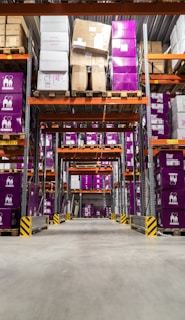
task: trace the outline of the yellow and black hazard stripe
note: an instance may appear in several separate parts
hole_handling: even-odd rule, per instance
[[[60,215],[58,214],[54,214],[53,217],[53,224],[60,224]]]
[[[116,214],[115,213],[111,213],[111,220],[116,220]]]
[[[126,214],[120,214],[120,224],[126,224],[127,222]]]
[[[70,213],[66,213],[65,218],[65,220],[70,220],[71,218],[71,217]]]
[[[32,234],[32,217],[30,216],[25,216],[21,218],[20,223],[20,236],[25,237],[31,236]]]
[[[151,216],[146,216],[145,223],[145,231],[146,229],[145,234],[148,236],[156,236],[157,234],[157,221],[155,217]]]

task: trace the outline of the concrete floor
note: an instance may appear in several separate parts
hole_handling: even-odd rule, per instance
[[[57,226],[50,226],[49,230],[44,230],[30,238],[8,237],[0,237],[0,320],[149,320],[185,320],[185,237],[169,237],[147,238],[138,232],[130,230],[128,225],[121,225],[113,221],[100,219],[94,220],[72,220]]]

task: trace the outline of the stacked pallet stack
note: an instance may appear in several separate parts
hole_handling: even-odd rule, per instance
[[[119,143],[119,139],[118,134],[117,132],[106,132],[105,137],[105,144],[108,145],[115,145]],[[106,128],[114,128],[114,124],[106,124]]]
[[[156,155],[155,162],[155,172],[156,194],[156,208],[158,223],[159,227],[166,229],[174,229],[185,228],[185,186],[184,181],[183,158],[183,151],[179,150],[173,150],[175,151],[168,150],[170,151],[161,151]]]
[[[185,15],[180,15],[173,29],[170,37],[171,53],[174,54],[184,54],[185,52]],[[172,60],[172,69],[175,70],[177,69],[179,64],[180,64],[180,61],[176,60]]]
[[[81,180],[81,184],[82,190],[91,190],[93,186],[93,179],[92,175],[82,175]]]
[[[63,141],[64,145],[77,145],[77,133],[75,132],[65,132],[63,135]],[[65,128],[70,128],[72,127],[71,124],[67,124],[66,123]],[[76,123],[72,124],[76,127]]]
[[[151,117],[152,137],[155,139],[166,139],[170,138],[171,132],[171,127],[169,123],[170,117],[169,99],[169,95],[165,93],[151,93]]]
[[[8,229],[19,228],[20,218],[21,195],[22,187],[22,175],[19,173],[2,173],[4,174],[0,174],[0,195],[1,193],[0,202],[0,229]]]
[[[39,186],[33,183],[32,182],[29,186],[28,195],[28,200],[27,215],[30,216],[38,216],[40,215],[39,210],[40,199],[39,198]]]
[[[126,21],[113,21],[112,24],[112,74],[113,72],[112,79],[112,89],[120,91],[123,90],[137,90],[138,88],[137,65],[137,61],[136,57],[137,53],[136,46],[136,21],[132,20]]]
[[[0,16],[0,47],[3,48],[5,47],[5,33],[6,17],[4,16]]]
[[[41,16],[40,19],[41,43],[41,48],[40,55],[38,76],[37,85],[37,90],[50,91],[64,91],[68,90],[69,86],[69,65],[68,61],[69,49],[69,22],[67,16]]]
[[[164,60],[160,60],[154,59],[156,60],[149,60],[148,69],[149,67],[149,73],[158,74],[164,73]],[[148,53],[157,54],[161,54],[162,52],[162,42],[160,41],[148,41]],[[144,43],[142,42],[141,41],[139,50],[140,50],[139,54],[141,70],[141,73],[145,73],[145,68],[144,49]]]
[[[126,139],[125,148],[125,168],[130,171],[131,171],[134,169],[134,165],[136,166],[135,169],[137,169],[139,168],[139,164],[138,162],[134,163],[134,152],[137,154],[139,150],[139,147],[138,136],[137,132],[131,133],[133,132],[126,132],[125,135],[125,141]]]
[[[0,111],[1,109],[0,118],[0,133],[19,133],[23,132],[22,125],[22,119],[23,97],[23,73],[19,72],[14,72],[8,73],[2,72],[4,73],[0,73]]]
[[[50,170],[54,169],[54,160],[53,143],[53,139],[52,134],[46,134],[46,136],[42,134],[41,133],[40,146],[40,156],[43,161],[44,157],[45,156],[46,156],[45,161],[45,166],[46,170]],[[43,167],[43,163],[44,162],[40,163],[40,168],[42,171]]]
[[[172,138],[176,139],[180,139],[184,140],[185,138],[185,95],[179,95],[177,96],[171,100],[171,104],[172,120]]]
[[[80,91],[82,92],[88,89],[92,90],[96,92],[102,92],[106,91],[106,82],[105,69],[108,64],[108,56],[109,46],[111,31],[111,26],[104,24],[86,20],[76,19],[74,25],[72,42],[72,46],[70,58],[70,63],[72,70],[71,87],[72,91]]]
[[[129,214],[132,215],[141,215],[141,197],[140,182],[136,182],[136,186],[134,183],[135,182],[130,182],[128,186],[129,186],[128,194],[129,196]]]

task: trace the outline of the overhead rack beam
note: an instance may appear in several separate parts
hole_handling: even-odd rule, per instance
[[[79,133],[88,132],[96,132],[100,133],[105,132],[131,132],[133,131],[132,128],[116,128],[118,127],[112,128],[73,128],[75,127],[69,128],[63,128],[57,127],[59,128],[48,128],[44,129],[44,132],[51,134],[57,133],[72,132],[81,132]]]
[[[178,15],[185,14],[185,2],[165,2],[167,3],[159,2],[143,3],[128,2],[110,3],[99,3],[95,2],[87,3],[81,3],[30,3],[22,4],[24,3],[9,4],[0,4],[0,9],[1,15],[10,16],[31,16],[54,15],[58,15],[79,16],[83,13],[84,16],[90,16],[94,15],[103,16],[109,15],[109,16],[122,14],[127,15],[135,15],[139,16],[148,15]]]
[[[102,123],[103,115],[100,113],[86,113],[88,114],[82,113],[83,114],[59,113],[56,114],[52,113],[46,113],[42,114],[39,114],[39,121],[42,122],[86,122],[101,121]],[[139,114],[121,113],[109,113],[104,116],[104,122],[120,122],[118,123],[125,122],[134,122],[139,121]],[[91,129],[94,130],[94,129],[95,128]],[[68,127],[67,130],[68,132]]]
[[[90,98],[84,97],[72,98],[42,98],[28,97],[28,101],[29,105],[103,105],[107,104],[112,105],[138,105],[145,104],[145,106],[148,102],[148,98],[146,97],[139,97],[119,98],[114,97],[112,98],[95,98],[97,97]]]

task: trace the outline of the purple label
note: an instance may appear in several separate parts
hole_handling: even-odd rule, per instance
[[[13,72],[9,73],[5,73],[1,72],[0,75],[0,92],[3,93],[22,93],[23,85],[23,73],[18,73],[20,72],[15,73]]]

